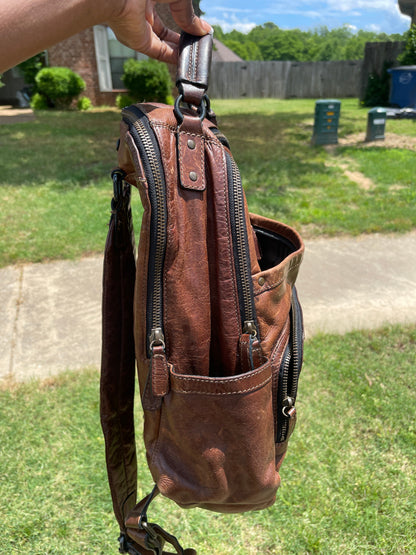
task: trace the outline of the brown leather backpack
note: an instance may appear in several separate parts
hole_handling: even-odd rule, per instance
[[[200,38],[183,35],[178,74],[179,96],[174,107],[150,103],[131,106],[124,110],[118,152],[118,168],[113,172],[114,196],[105,254],[103,286],[103,339],[101,392],[101,420],[106,443],[107,468],[115,513],[121,529],[120,552],[135,554],[162,554],[165,540],[172,544],[177,553],[192,554],[195,550],[183,550],[175,538],[147,520],[147,507],[158,492],[185,508],[200,507],[221,512],[240,512],[272,506],[280,480],[278,472],[296,421],[295,401],[303,351],[303,327],[301,310],[294,285],[305,248],[296,230],[276,221],[248,213],[240,176],[225,137],[220,133],[206,95],[212,40],[210,35]],[[156,487],[149,496],[136,505],[137,480],[133,406],[136,361],[144,416],[144,438],[147,460]],[[144,210],[136,262],[133,250],[130,185],[138,187]]]

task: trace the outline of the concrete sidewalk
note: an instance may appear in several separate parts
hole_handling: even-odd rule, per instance
[[[102,257],[92,257],[76,261],[64,261],[8,267],[0,270],[0,380],[11,379],[20,381],[36,377],[46,377],[66,369],[75,369],[99,365],[101,336],[101,287]],[[307,338],[318,331],[339,333],[362,328],[374,328],[387,323],[407,323],[416,321],[416,232],[401,236],[387,236],[371,235],[358,238],[317,240],[307,242],[304,262],[301,268],[298,284],[299,296],[303,307]]]

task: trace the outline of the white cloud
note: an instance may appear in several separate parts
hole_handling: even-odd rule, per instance
[[[240,22],[232,22],[215,18],[210,18],[208,22],[212,25],[216,25],[220,26],[223,31],[227,33],[233,30],[236,30],[242,33],[247,34],[252,29],[256,26],[256,23],[244,22],[238,21]]]
[[[349,12],[353,10],[365,10],[372,11],[374,10],[395,13],[399,11],[397,0],[326,0],[328,7],[333,11]]]
[[[230,9],[223,12],[221,17],[211,17],[208,22],[212,25],[219,25],[224,32],[228,33],[234,29],[243,33],[247,33],[256,26],[256,23],[249,20],[247,18],[243,19],[240,17],[238,15],[239,10],[232,10]]]

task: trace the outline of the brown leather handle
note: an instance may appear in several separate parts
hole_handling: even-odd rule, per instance
[[[201,37],[188,34],[189,33],[182,33],[179,46],[179,58],[178,62],[176,84],[183,101],[199,107],[208,87],[209,76],[212,53],[213,33]]]

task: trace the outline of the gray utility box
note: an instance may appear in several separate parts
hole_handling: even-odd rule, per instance
[[[341,102],[338,100],[329,99],[327,100],[322,100],[316,101],[315,108],[315,115],[314,128],[312,140],[312,143],[316,145],[333,144],[338,144],[338,128],[341,106]]]
[[[385,128],[387,116],[387,112],[386,109],[380,107],[376,107],[368,111],[366,139],[364,139],[368,142],[385,139]]]

